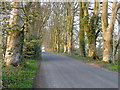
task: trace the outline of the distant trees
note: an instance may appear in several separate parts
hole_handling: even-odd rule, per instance
[[[48,42],[53,43],[58,42],[60,43],[50,45],[52,46],[50,47],[54,47],[56,46],[54,45],[59,45],[55,47],[59,47],[60,46],[62,47],[58,49],[60,50],[55,50],[54,48],[54,51],[67,53],[69,54],[73,54],[77,52],[77,55],[79,52],[80,56],[86,57],[85,56],[91,57],[94,59],[98,58],[99,55],[97,55],[98,49],[96,49],[101,47],[98,47],[98,43],[102,46],[101,49],[103,49],[103,53],[101,53],[103,56],[103,61],[109,61],[113,59],[109,57],[112,57],[113,52],[112,49],[112,34],[114,29],[114,25],[116,17],[117,3],[116,1],[115,1],[110,4],[113,4],[111,14],[108,13],[108,1],[104,2],[100,2],[96,0],[93,2],[95,3],[87,2],[80,2],[76,4],[74,3],[59,3],[59,6],[58,3],[54,3],[55,7],[57,5],[56,10],[54,7],[53,11],[56,11],[50,16],[54,16],[55,13],[57,13],[56,18],[53,22],[51,17],[50,21],[55,24],[50,24],[54,26],[55,26],[56,23],[60,23],[56,25],[56,30],[59,30],[59,32],[60,33],[56,34],[51,33],[51,40]],[[53,32],[54,27],[50,28],[49,28],[51,32]],[[98,41],[98,39],[100,39],[99,41],[103,39],[103,42],[99,42]],[[59,19],[60,17],[57,17],[60,15],[61,17],[61,22]],[[57,8],[61,8],[62,6],[62,10],[61,11]],[[108,16],[112,17],[109,20]],[[79,44],[75,44],[78,42],[79,39]],[[79,21],[77,21],[77,18],[79,18]],[[110,22],[108,25],[108,21],[110,20]],[[54,37],[58,37],[59,38],[54,38]],[[102,8],[102,12],[100,11]],[[78,23],[75,22],[79,22],[79,26]],[[77,36],[77,37],[75,36],[76,34]],[[109,11],[110,13],[110,8]],[[77,30],[77,34],[76,32]],[[79,47],[79,51],[78,49]],[[73,46],[74,45],[76,46]]]
[[[41,6],[41,3],[39,2],[28,2],[25,7],[25,11],[24,9],[25,13],[26,21],[25,20],[27,27],[26,25],[25,39],[26,43],[25,41],[24,52],[25,57],[38,58],[39,58],[41,51],[40,51],[41,49],[43,34],[44,33],[42,29],[43,29],[46,23],[49,18],[50,11],[48,10],[50,6],[50,4],[48,4]]]
[[[73,44],[72,46],[73,42],[73,31],[74,15],[74,3],[68,3],[70,2],[66,3],[55,3],[53,9],[52,7],[53,13],[50,19],[52,21],[50,25],[51,25],[52,30],[51,31],[51,40],[55,42],[51,42],[50,46],[52,43],[53,47],[52,45],[54,51],[61,52],[61,51],[65,53],[71,54],[72,52]],[[57,8],[54,8],[55,7]]]

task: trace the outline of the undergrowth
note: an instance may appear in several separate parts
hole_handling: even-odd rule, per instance
[[[3,67],[2,72],[2,78],[3,84],[3,88],[30,88],[32,87],[34,76],[35,78],[36,70],[38,69],[38,65],[35,63],[39,63],[38,62],[37,60],[25,59],[27,60],[23,60],[18,67],[8,66],[10,67]]]

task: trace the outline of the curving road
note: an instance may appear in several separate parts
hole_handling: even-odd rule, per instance
[[[42,54],[42,59],[39,71],[38,71],[34,86],[34,88],[118,88],[118,74],[113,72],[96,67],[86,64],[78,60],[62,55],[51,53],[46,52]]]

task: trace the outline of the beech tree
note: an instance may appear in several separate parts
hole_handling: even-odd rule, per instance
[[[117,8],[117,3],[115,0],[113,3],[111,16],[109,25],[108,22],[108,14],[107,16],[108,8],[108,2],[106,1],[105,3],[103,0],[102,4],[103,2],[102,7],[102,17],[101,18],[102,22],[102,26],[103,38],[103,44],[104,42],[103,47],[103,61],[107,62],[111,60],[112,60],[112,50],[111,43],[112,37],[112,33],[115,21]]]
[[[67,27],[68,38],[67,41],[67,53],[70,54],[71,54],[72,50],[72,42],[73,34],[73,30],[72,25],[74,24],[72,24],[74,20],[73,16],[74,18],[74,3],[69,3],[69,2],[65,4],[66,8],[65,7],[66,11],[66,19],[67,25],[66,23]]]
[[[7,42],[5,55],[5,59],[4,59],[6,67],[7,66],[11,64],[11,63],[14,64],[21,60],[22,58],[21,54],[22,55],[23,40],[24,32],[23,34],[24,28],[23,29],[24,24],[23,15],[23,10],[20,8],[22,7],[21,4],[23,3],[17,2],[12,1],[11,3],[12,7],[11,15],[10,17],[10,21],[9,25],[10,27],[8,31]]]
[[[98,18],[99,10],[99,2],[96,0],[95,0],[94,7],[94,9],[91,18],[89,15],[88,11],[89,3],[88,2],[84,2],[83,4],[84,12],[84,28],[87,34],[88,42],[88,48],[89,46],[88,51],[88,56],[91,57],[95,58],[96,56],[96,34],[97,30],[95,29],[97,29],[99,17]]]
[[[80,10],[79,15],[80,15],[79,18],[80,16],[80,21],[79,28],[80,28],[79,32],[80,36],[79,34],[80,40],[80,55],[84,57],[85,55],[86,57],[85,46],[85,37],[84,24],[83,26],[84,19],[83,21],[84,17],[84,13],[83,15],[84,11],[84,2],[80,2],[79,5]]]

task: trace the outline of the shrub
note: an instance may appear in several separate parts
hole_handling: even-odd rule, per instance
[[[24,57],[27,58],[35,58],[39,57],[41,49],[40,51],[40,47],[41,47],[39,40],[32,40],[28,42],[25,42],[24,49]]]

